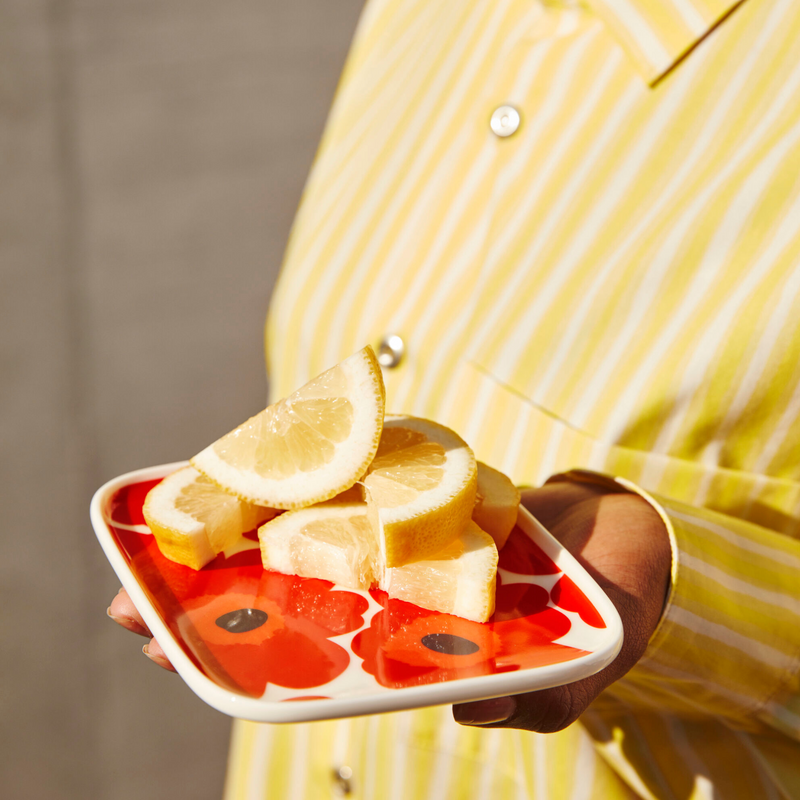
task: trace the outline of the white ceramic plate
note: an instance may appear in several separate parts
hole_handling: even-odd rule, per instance
[[[576,560],[522,507],[516,527],[500,555],[496,613],[488,623],[480,624],[387,598],[382,592],[360,592],[321,581],[263,571],[255,531],[244,534],[239,543],[198,572],[163,558],[140,512],[147,490],[184,463],[159,466],[122,475],[99,488],[91,502],[91,523],[110,562],[148,626],[185,682],[205,702],[228,715],[257,721],[288,722],[346,717],[516,694],[573,682],[599,671],[613,660],[622,644],[622,623],[612,603]]]

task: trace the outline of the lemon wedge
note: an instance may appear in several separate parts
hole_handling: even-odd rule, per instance
[[[234,544],[244,532],[251,530],[277,513],[274,509],[249,504],[226,492],[192,467],[184,467],[171,474],[150,490],[145,500],[143,511],[145,519],[162,553],[166,558],[197,570],[212,560],[221,552]]]
[[[358,500],[352,501],[336,499],[295,511],[289,511],[261,526],[258,533],[264,567],[278,572],[331,581],[343,587],[367,590],[376,583],[379,572],[377,536],[368,517],[366,504]]]
[[[433,556],[459,537],[470,521],[476,498],[477,470],[474,455],[464,441],[448,428],[428,420],[407,416],[386,416],[378,450],[363,481],[365,497],[374,528],[377,532],[382,564],[391,568]]]
[[[505,474],[481,462],[477,462],[477,493],[476,504],[472,513],[472,519],[493,538],[498,550],[502,549],[516,523],[521,496],[519,490]]]
[[[296,509],[329,499],[350,487],[364,474],[376,453],[382,430],[385,402],[385,392],[380,368],[372,347],[366,347],[314,379],[288,397],[270,406],[206,448],[191,460],[192,465],[229,492],[251,503],[283,509]]]
[[[381,586],[391,598],[401,599],[423,608],[451,614],[478,622],[486,622],[494,612],[498,552],[492,537],[475,523],[470,521],[467,528],[457,539],[431,558],[395,568],[387,568],[381,580]]]

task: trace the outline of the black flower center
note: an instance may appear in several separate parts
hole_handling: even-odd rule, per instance
[[[433,633],[425,635],[420,642],[427,648],[433,651],[450,655],[470,655],[476,652],[480,649],[479,645],[472,641],[462,637],[451,634],[443,633]]]
[[[244,633],[255,629],[266,623],[268,619],[268,614],[264,611],[260,609],[248,608],[240,608],[222,615],[215,620],[217,626],[232,633]]]

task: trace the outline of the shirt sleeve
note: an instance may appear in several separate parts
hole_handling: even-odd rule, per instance
[[[711,715],[725,719],[733,728],[755,732],[778,731],[800,741],[800,543],[791,537],[708,509],[692,507],[669,498],[650,494],[629,481],[576,469],[565,476],[570,479],[597,483],[639,494],[658,511],[668,530],[672,547],[671,585],[661,619],[641,660],[613,689],[629,703],[691,717]]]

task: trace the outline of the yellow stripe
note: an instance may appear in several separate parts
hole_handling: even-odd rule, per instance
[[[800,760],[796,744],[766,747],[760,737],[790,732],[800,708],[791,674],[798,655],[795,542],[704,511],[705,506],[796,536],[800,533],[800,326],[795,314],[800,256],[800,63],[800,6],[788,0],[706,0],[590,0],[588,7],[516,0],[381,0],[368,3],[296,223],[266,329],[273,394],[280,397],[367,342],[395,332],[405,338],[409,354],[398,369],[386,373],[388,407],[441,419],[464,435],[482,459],[509,472],[519,482],[539,483],[554,471],[582,465],[621,475],[658,494],[676,530],[677,562],[671,605],[644,661],[594,707],[586,723],[603,758],[593,761],[593,785],[588,788],[572,768],[576,752],[588,760],[586,741],[568,732],[551,739],[453,729],[447,708],[354,722],[348,738],[356,796],[448,796],[549,797],[707,796],[712,783],[724,797],[769,797],[798,782],[787,765]],[[312,728],[306,796],[329,789],[331,761],[338,758],[332,726]],[[278,728],[269,761],[270,797],[286,790],[296,733]],[[511,102],[523,115],[519,132],[502,141],[489,132],[488,119],[498,105]],[[233,773],[259,761],[245,727],[230,752]],[[748,731],[737,738],[707,721],[717,716]],[[230,778],[231,796],[245,796],[246,781]]]

